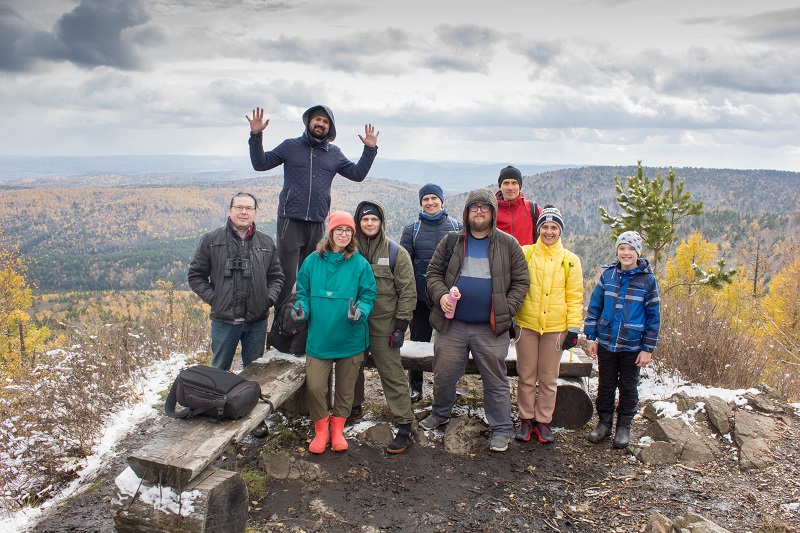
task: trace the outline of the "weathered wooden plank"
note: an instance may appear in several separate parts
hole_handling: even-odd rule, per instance
[[[580,378],[559,378],[557,388],[556,404],[552,417],[551,425],[555,427],[561,427],[567,429],[579,429],[589,422],[593,413],[593,405],[590,397],[583,387]]]
[[[401,349],[401,359],[404,368],[408,370],[419,370],[432,373],[433,357],[433,343],[427,343],[406,341]],[[560,366],[559,377],[587,377],[591,375],[592,369],[592,361],[579,347],[573,350],[572,360],[570,362],[568,352],[564,353]],[[516,365],[517,361],[515,348],[512,346],[505,361],[509,377],[517,375]],[[478,374],[478,369],[471,357],[467,364],[466,373],[471,374]]]
[[[270,404],[260,402],[249,415],[239,420],[216,422],[202,419],[176,420],[170,423],[145,446],[127,459],[129,464],[138,477],[152,483],[163,484],[180,490],[184,487],[220,455],[228,444],[240,440],[249,433],[269,414],[271,407],[277,407],[304,384],[305,374],[303,359],[293,360],[276,358],[254,362],[242,371],[241,376],[257,381]]]
[[[245,533],[248,505],[248,492],[244,481],[238,473],[208,467],[202,474],[189,483],[183,492],[176,493],[168,487],[162,487],[139,479],[128,469],[115,480],[116,490],[110,505],[117,533],[169,533],[177,531],[189,533]]]

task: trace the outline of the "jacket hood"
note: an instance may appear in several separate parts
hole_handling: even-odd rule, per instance
[[[330,129],[323,141],[332,142],[336,139],[336,130],[334,116],[330,108],[324,105],[315,105],[306,110],[302,115],[302,119],[305,127],[305,131],[307,132],[310,118],[313,112],[320,109],[324,111],[328,116],[330,120]]]
[[[386,211],[382,203],[377,200],[369,199],[371,200],[365,200],[359,203],[355,210],[354,219],[355,219],[356,227],[355,236],[358,240],[359,247],[367,242],[367,240],[362,231],[360,225],[360,219],[357,215],[365,204],[372,204],[376,206],[380,213],[381,224],[378,235],[372,240],[377,243],[385,238],[386,216],[385,217]]]
[[[493,213],[492,228],[496,230],[497,220],[498,204],[496,195],[489,188],[477,189],[470,192],[465,203],[462,217],[464,228],[469,229],[469,214],[468,207],[472,204],[478,202],[483,202],[491,205],[493,209]]]

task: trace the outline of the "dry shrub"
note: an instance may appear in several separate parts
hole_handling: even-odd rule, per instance
[[[706,385],[730,388],[746,388],[759,385],[763,380],[771,355],[765,350],[756,332],[739,322],[711,297],[698,295],[683,295],[675,293],[667,293],[662,296],[661,332],[656,355],[664,370],[676,370],[686,379]]]
[[[111,316],[107,313],[87,313],[80,324],[65,329],[59,341],[60,348],[52,349],[40,357],[33,368],[14,379],[4,376],[3,386],[0,390],[0,408],[3,420],[0,424],[0,508],[10,510],[35,503],[48,497],[77,475],[81,459],[91,454],[106,420],[107,415],[139,399],[135,397],[134,387],[146,366],[175,352],[189,353],[206,344],[209,329],[201,308],[199,312],[183,309],[177,314],[175,326],[164,320],[163,310],[154,308],[152,312],[136,318]]]

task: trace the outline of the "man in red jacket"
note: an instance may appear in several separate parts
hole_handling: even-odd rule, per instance
[[[501,170],[498,179],[498,185],[500,189],[496,194],[498,202],[498,210],[496,220],[497,228],[515,237],[521,245],[530,245],[536,242],[535,225],[542,208],[535,204],[525,199],[521,191],[523,178],[519,169],[509,165]]]

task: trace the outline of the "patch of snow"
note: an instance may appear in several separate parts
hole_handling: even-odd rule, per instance
[[[180,494],[175,493],[170,487],[145,484],[129,467],[115,479],[115,484],[123,495],[134,497],[138,493],[138,498],[144,503],[150,505],[155,509],[186,517],[190,515],[194,510],[193,502],[202,495],[199,490],[185,491]]]
[[[186,366],[187,354],[173,353],[168,360],[157,361],[143,370],[141,376],[130,385],[134,393],[134,403],[108,415],[105,424],[92,455],[78,460],[79,468],[76,479],[71,482],[56,495],[34,508],[24,508],[0,519],[0,531],[11,533],[23,531],[32,526],[45,510],[74,495],[82,488],[95,480],[99,472],[114,455],[116,446],[140,423],[159,414],[156,406],[161,404],[160,392],[168,388],[179,371]]]

